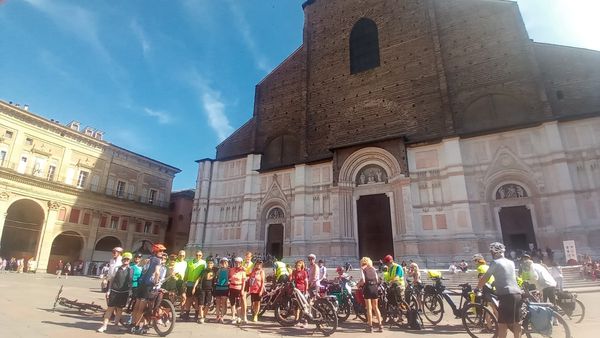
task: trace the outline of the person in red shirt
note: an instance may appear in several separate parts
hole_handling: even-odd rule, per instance
[[[308,278],[308,274],[305,268],[305,264],[303,260],[298,260],[295,264],[295,269],[292,273],[292,280],[294,281],[296,288],[300,290],[301,292],[305,293],[307,292]]]
[[[244,289],[246,281],[246,273],[242,265],[242,258],[237,256],[234,260],[234,267],[230,269],[229,274],[229,299],[231,304],[232,318],[232,323],[236,323],[238,324],[242,323],[246,324],[247,320],[245,310],[240,307],[238,310],[238,306],[242,305],[241,299],[245,297],[245,293]],[[236,314],[238,315],[236,319]]]

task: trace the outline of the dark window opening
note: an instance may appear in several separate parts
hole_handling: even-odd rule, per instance
[[[378,34],[377,26],[374,21],[366,18],[361,18],[354,26],[350,35],[350,68],[351,74],[355,74],[364,71],[380,66],[380,60]]]
[[[564,94],[561,90],[557,90],[559,91],[556,91],[556,98],[559,100],[563,100],[564,98]]]

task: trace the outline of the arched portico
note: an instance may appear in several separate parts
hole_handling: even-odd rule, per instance
[[[36,256],[39,248],[40,240],[46,215],[44,209],[36,201],[29,199],[17,199],[7,209],[0,240],[0,256],[7,257],[23,258],[27,259]]]

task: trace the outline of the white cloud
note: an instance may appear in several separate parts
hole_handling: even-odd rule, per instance
[[[148,53],[150,52],[151,48],[151,44],[144,30],[143,29],[136,20],[132,20],[130,27],[132,30],[137,39],[138,39],[141,46],[144,57],[148,58]]]
[[[251,54],[254,60],[256,68],[268,74],[272,69],[265,55],[260,50],[257,45],[250,26],[242,10],[236,1],[228,0],[227,2],[231,11],[234,16],[234,21],[237,29],[242,36],[244,42]]]
[[[219,141],[225,140],[234,130],[230,123],[226,113],[226,104],[223,99],[221,93],[210,86],[206,80],[195,71],[192,71],[189,75],[188,81],[199,93],[199,99],[202,105],[203,111],[211,128],[217,134]]]
[[[144,108],[144,111],[148,116],[156,118],[157,122],[161,124],[167,124],[171,122],[172,118],[170,114],[166,112],[162,111],[159,111],[148,108]]]
[[[47,15],[59,28],[75,36],[82,41],[90,45],[101,58],[108,62],[112,62],[112,58],[104,45],[101,41],[98,34],[98,29],[95,16],[89,11],[79,6],[62,3],[56,1],[36,0],[24,0],[33,7]]]

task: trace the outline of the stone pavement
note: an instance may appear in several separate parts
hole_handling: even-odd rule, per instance
[[[7,273],[0,275],[0,337],[111,337],[133,337],[132,335],[115,331],[111,326],[105,335],[94,332],[100,325],[100,314],[81,313],[58,306],[54,313],[51,309],[58,289],[64,284],[63,296],[85,302],[95,302],[104,306],[104,295],[99,292],[99,279],[84,277],[71,277],[67,280],[57,279],[50,275],[21,274]],[[299,327],[283,328],[273,321],[272,316],[268,312],[264,322],[239,326],[209,323],[205,324],[185,323],[177,322],[173,333],[168,337],[213,337],[262,338],[289,336],[307,336],[322,337],[321,333],[313,331],[314,325],[304,329]],[[368,335],[388,338],[397,336],[416,337],[425,335],[429,337],[467,337],[459,321],[446,313],[441,324],[435,327],[428,325],[421,331],[408,331],[397,329],[388,329],[383,333],[373,333]],[[587,309],[586,318],[582,324],[570,324],[575,338],[597,337],[597,333],[600,332],[600,308],[595,304],[600,304],[600,292],[580,294],[579,298],[586,304]],[[351,320],[339,328],[333,337],[365,337],[362,322]],[[153,331],[147,335],[156,337]]]

